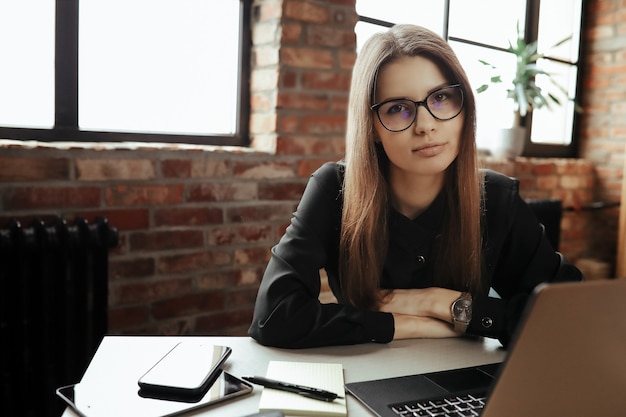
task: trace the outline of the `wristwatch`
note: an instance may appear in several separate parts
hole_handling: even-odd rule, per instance
[[[463,292],[459,298],[452,303],[451,309],[452,315],[452,319],[454,326],[455,331],[462,333],[465,333],[470,322],[472,318],[472,298],[471,294],[467,292]]]

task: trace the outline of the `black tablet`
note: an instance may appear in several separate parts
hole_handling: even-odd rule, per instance
[[[198,402],[192,402],[158,399],[140,395],[139,389],[120,392],[114,399],[104,395],[102,390],[95,386],[86,385],[80,383],[62,387],[57,389],[56,394],[82,417],[107,417],[125,415],[140,415],[144,417],[165,417],[174,415],[239,397],[251,393],[253,388],[250,384],[226,372],[222,372],[206,393]]]

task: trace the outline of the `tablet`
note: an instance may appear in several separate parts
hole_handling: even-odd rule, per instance
[[[124,391],[117,391],[114,399],[104,394],[100,387],[85,385],[80,383],[66,386],[57,389],[56,394],[82,417],[107,417],[125,415],[140,415],[144,417],[162,417],[171,416],[199,408],[213,405],[223,401],[233,399],[251,393],[253,388],[250,384],[226,372],[222,372],[201,400],[193,403],[152,398],[141,396],[135,381],[136,389]]]

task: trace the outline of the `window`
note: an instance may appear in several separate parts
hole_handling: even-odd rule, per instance
[[[357,36],[357,52],[372,33],[385,30],[395,23],[411,23],[424,26],[438,33],[448,41],[457,54],[467,73],[474,90],[486,82],[491,74],[478,60],[483,60],[495,65],[505,81],[507,74],[514,74],[515,58],[506,50],[510,42],[516,39],[518,22],[527,42],[538,40],[539,52],[546,56],[540,63],[543,68],[552,74],[559,84],[567,90],[567,96],[560,97],[563,106],[536,110],[526,119],[526,125],[530,127],[525,150],[525,156],[575,157],[577,152],[575,131],[576,121],[575,102],[579,102],[577,91],[579,81],[580,43],[582,16],[582,0],[560,0],[543,1],[535,0],[513,0],[504,2],[499,0],[388,0],[383,4],[376,0],[357,0],[356,5],[360,19],[355,28]],[[476,95],[477,107],[477,141],[479,148],[488,148],[493,136],[493,131],[512,119],[512,107],[503,106],[504,89],[490,87],[487,91]],[[557,48],[551,47],[569,35],[571,39]],[[536,82],[540,85],[545,81],[538,78]]]
[[[0,26],[0,52],[5,59],[0,74],[0,137],[14,139],[100,141],[126,141],[171,142],[223,145],[246,145],[248,140],[249,90],[250,1],[246,0],[62,0],[21,0],[0,3],[0,14],[4,23]]]

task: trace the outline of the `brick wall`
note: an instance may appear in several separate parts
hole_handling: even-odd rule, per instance
[[[287,225],[310,173],[325,161],[340,159],[343,153],[345,116],[351,67],[354,61],[354,0],[297,1],[293,0],[258,0],[254,3],[251,131],[253,142],[251,149],[238,149],[171,145],[102,144],[92,147],[75,144],[58,144],[0,142],[0,225],[13,216],[27,222],[34,216],[105,216],[120,230],[120,245],[111,253],[109,293],[109,332],[115,334],[244,334],[250,320],[254,299],[272,245],[276,243]],[[487,162],[489,166],[522,179],[522,193],[527,197],[563,197],[566,204],[584,204],[597,198],[596,169],[584,160],[531,160],[522,158],[510,163]],[[591,238],[595,224],[583,213],[568,213],[563,221],[562,250],[571,260],[597,250]]]
[[[626,141],[626,48],[626,3],[622,0],[590,0],[585,2],[584,16],[586,29],[584,33],[585,41],[583,96],[585,111],[582,116],[580,133],[581,143],[580,156],[593,163],[596,173],[595,196],[597,200],[608,201],[620,201]],[[593,255],[614,264],[616,255],[617,232],[619,221],[619,209],[610,209],[596,214],[592,246],[596,249]]]

